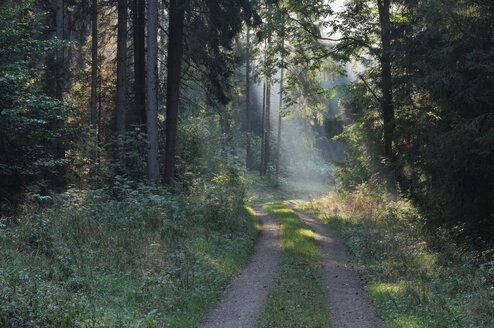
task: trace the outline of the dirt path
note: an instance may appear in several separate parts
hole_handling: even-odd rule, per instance
[[[225,292],[223,298],[214,310],[210,313],[208,322],[200,327],[205,328],[219,327],[224,328],[247,328],[256,326],[257,319],[264,305],[270,287],[274,282],[279,260],[280,250],[280,228],[277,220],[262,209],[262,205],[255,205],[251,207],[255,210],[260,222],[261,227],[259,236],[250,258],[248,262],[240,274],[232,282]]]
[[[350,257],[343,242],[337,233],[328,226],[318,219],[307,215],[294,209],[295,204],[290,204],[286,207],[296,211],[299,216],[309,225],[315,234],[318,241],[322,259],[324,283],[326,287],[326,293],[328,296],[328,307],[332,316],[333,328],[379,328],[383,327],[382,322],[370,302],[367,292],[363,289],[361,280],[354,268]]]

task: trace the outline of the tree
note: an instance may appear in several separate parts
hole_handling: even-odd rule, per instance
[[[264,165],[265,159],[265,140],[264,142],[265,137],[266,107],[266,82],[264,79],[263,84],[262,106],[261,121],[261,152],[260,157],[259,172],[262,177],[263,174]]]
[[[91,125],[94,134],[96,134],[97,128],[98,117],[97,112],[97,98],[98,76],[98,0],[92,0],[91,13],[92,46],[91,47],[91,96],[90,103],[91,121]]]
[[[63,101],[64,81],[64,43],[62,42],[56,52],[56,98],[61,101]],[[57,129],[59,130],[59,135],[56,140],[55,145],[55,153],[57,158],[62,160],[61,164],[65,158],[65,124],[64,119],[58,119],[56,122]],[[56,17],[56,35],[57,39],[63,41],[64,39],[64,0],[57,0]],[[58,167],[57,173],[54,178],[55,187],[60,191],[64,190],[66,185],[65,174],[66,176],[66,165],[64,164]]]
[[[250,48],[250,31],[248,27],[246,35],[247,42],[246,69],[246,118],[247,122],[246,126],[247,130],[246,156],[246,168],[251,170],[252,166],[252,162],[251,139],[251,111],[250,88],[250,55],[251,57]]]
[[[148,7],[147,34],[147,75],[146,79],[147,83],[146,94],[146,125],[148,149],[147,154],[147,174],[149,183],[154,186],[158,186],[160,181],[159,176],[159,164],[158,141],[158,122],[157,111],[158,103],[157,93],[158,89],[157,62],[158,46],[157,42],[158,22],[158,11],[157,0],[148,0]],[[170,10],[172,7],[173,0],[170,4]]]
[[[281,69],[280,86],[280,93],[278,115],[278,123],[277,140],[276,161],[276,176],[279,176],[280,166],[281,141],[282,114],[281,116],[281,114],[283,101],[283,88],[284,74],[284,70],[283,65]]]
[[[165,159],[165,183],[172,184],[175,180],[175,161],[177,137],[178,109],[181,78],[181,68],[184,52],[184,42],[187,46],[186,58],[195,63],[203,78],[203,83],[208,91],[207,98],[209,103],[227,104],[229,100],[225,92],[228,88],[227,84],[233,72],[235,60],[232,56],[232,43],[234,39],[242,30],[242,24],[245,20],[249,25],[258,24],[258,17],[253,10],[253,4],[252,0],[218,1],[200,1],[196,3],[188,2],[178,4],[176,0],[171,0],[169,8],[168,54],[167,65],[167,103]],[[190,15],[190,24],[187,28],[188,34],[184,35],[184,21],[185,11]],[[195,4],[201,10],[191,10]]]
[[[166,121],[166,135],[165,158],[165,184],[172,184],[175,179],[175,157],[177,137],[177,126],[179,98],[182,59],[184,46],[184,24],[185,10],[184,5],[175,0],[171,0],[169,8],[169,31],[168,50],[167,67],[168,71],[167,84],[167,93],[166,108],[167,112]]]
[[[145,124],[146,113],[145,98],[146,93],[145,88],[146,77],[145,70],[145,0],[133,0],[133,6],[132,10],[133,16],[133,28],[134,62],[134,91],[135,95],[134,104],[135,108],[134,109],[136,118],[135,122],[139,124]]]
[[[118,137],[123,144],[123,139],[125,135],[126,127],[127,97],[127,18],[128,14],[127,9],[127,0],[118,0],[118,12],[117,35],[117,85],[116,108],[116,130]]]
[[[41,194],[46,194],[52,181],[46,181],[47,177],[53,179],[64,164],[64,160],[51,150],[61,130],[58,124],[64,116],[63,104],[60,100],[46,96],[38,88],[41,81],[39,73],[40,69],[39,63],[41,58],[49,52],[58,49],[62,46],[62,41],[58,39],[43,40],[39,38],[39,32],[35,30],[37,23],[41,20],[41,16],[33,13],[30,3],[23,3],[16,7],[0,6],[0,38],[0,205],[0,212],[5,213],[10,213],[22,199],[26,190]]]
[[[395,116],[394,111],[392,89],[391,64],[391,32],[390,9],[391,0],[377,0],[381,35],[381,53],[380,57],[381,69],[381,82],[382,104],[384,131],[384,154],[391,161],[393,161],[393,142],[394,122]]]

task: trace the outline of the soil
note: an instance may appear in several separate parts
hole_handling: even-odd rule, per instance
[[[252,205],[259,219],[260,227],[260,231],[258,238],[248,262],[241,272],[231,283],[226,290],[223,297],[217,306],[210,314],[207,323],[199,327],[206,328],[220,327],[223,328],[247,328],[256,326],[257,319],[264,306],[269,290],[274,281],[277,271],[281,247],[280,242],[280,227],[276,219],[262,209],[262,205]]]
[[[262,205],[253,205],[261,225],[260,232],[249,261],[239,275],[231,283],[217,306],[209,315],[208,322],[200,327],[205,328],[247,328],[256,326],[257,319],[264,306],[270,288],[274,282],[277,271],[280,253],[280,226],[275,218],[262,209]],[[327,306],[332,318],[332,328],[383,328],[383,323],[370,302],[369,297],[358,274],[353,266],[351,257],[338,233],[318,219],[295,210],[293,203],[286,206],[295,211],[313,231],[318,242],[321,255],[324,284],[327,297]]]
[[[295,210],[295,204],[290,204],[286,206],[293,210],[310,226],[314,233],[318,242],[322,260],[324,283],[328,300],[327,305],[332,317],[332,328],[379,328],[383,327],[382,321],[371,304],[367,291],[363,287],[362,282],[352,263],[352,259],[339,235],[327,225],[318,219]]]

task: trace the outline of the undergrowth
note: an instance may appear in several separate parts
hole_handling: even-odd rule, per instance
[[[118,198],[108,195],[107,190],[70,190],[47,208],[40,208],[34,201],[16,218],[2,219],[0,226],[0,327],[192,327],[200,323],[232,276],[236,274],[247,257],[257,232],[254,213],[242,206],[244,194],[241,184],[235,184],[226,177],[216,177],[200,194],[169,193],[164,190],[157,196],[144,186],[137,190],[120,188]]]
[[[282,250],[279,271],[275,284],[269,292],[266,305],[258,321],[258,327],[331,327],[330,317],[325,305],[326,299],[321,272],[321,259],[314,234],[298,216],[294,211],[285,208],[283,203],[272,203],[263,206],[281,222],[281,242]]]
[[[365,184],[354,192],[346,195],[331,193],[321,198],[299,205],[302,210],[318,214],[321,219],[340,232],[353,255],[361,275],[366,282],[369,293],[378,311],[389,327],[411,328],[416,327],[470,327],[485,328],[494,326],[494,272],[493,249],[482,252],[469,251],[454,243],[446,231],[437,231],[433,234],[427,230],[423,219],[418,212],[409,202],[402,200],[391,200],[372,192]]]

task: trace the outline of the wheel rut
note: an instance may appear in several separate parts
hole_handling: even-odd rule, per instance
[[[240,273],[231,283],[227,288],[221,300],[213,311],[209,315],[207,322],[199,327],[203,328],[246,328],[255,327],[257,323],[257,319],[264,306],[269,290],[274,281],[278,267],[281,246],[280,237],[280,228],[279,224],[275,218],[264,210],[260,204],[252,206],[259,220],[260,228],[258,238],[249,259],[247,263]]]
[[[294,204],[290,203],[286,207],[293,210],[312,228],[318,242],[321,255],[323,275],[326,294],[328,298],[327,305],[332,317],[333,328],[383,328],[382,322],[371,303],[367,291],[363,288],[363,284],[352,263],[352,259],[338,233],[320,220],[296,210]]]

